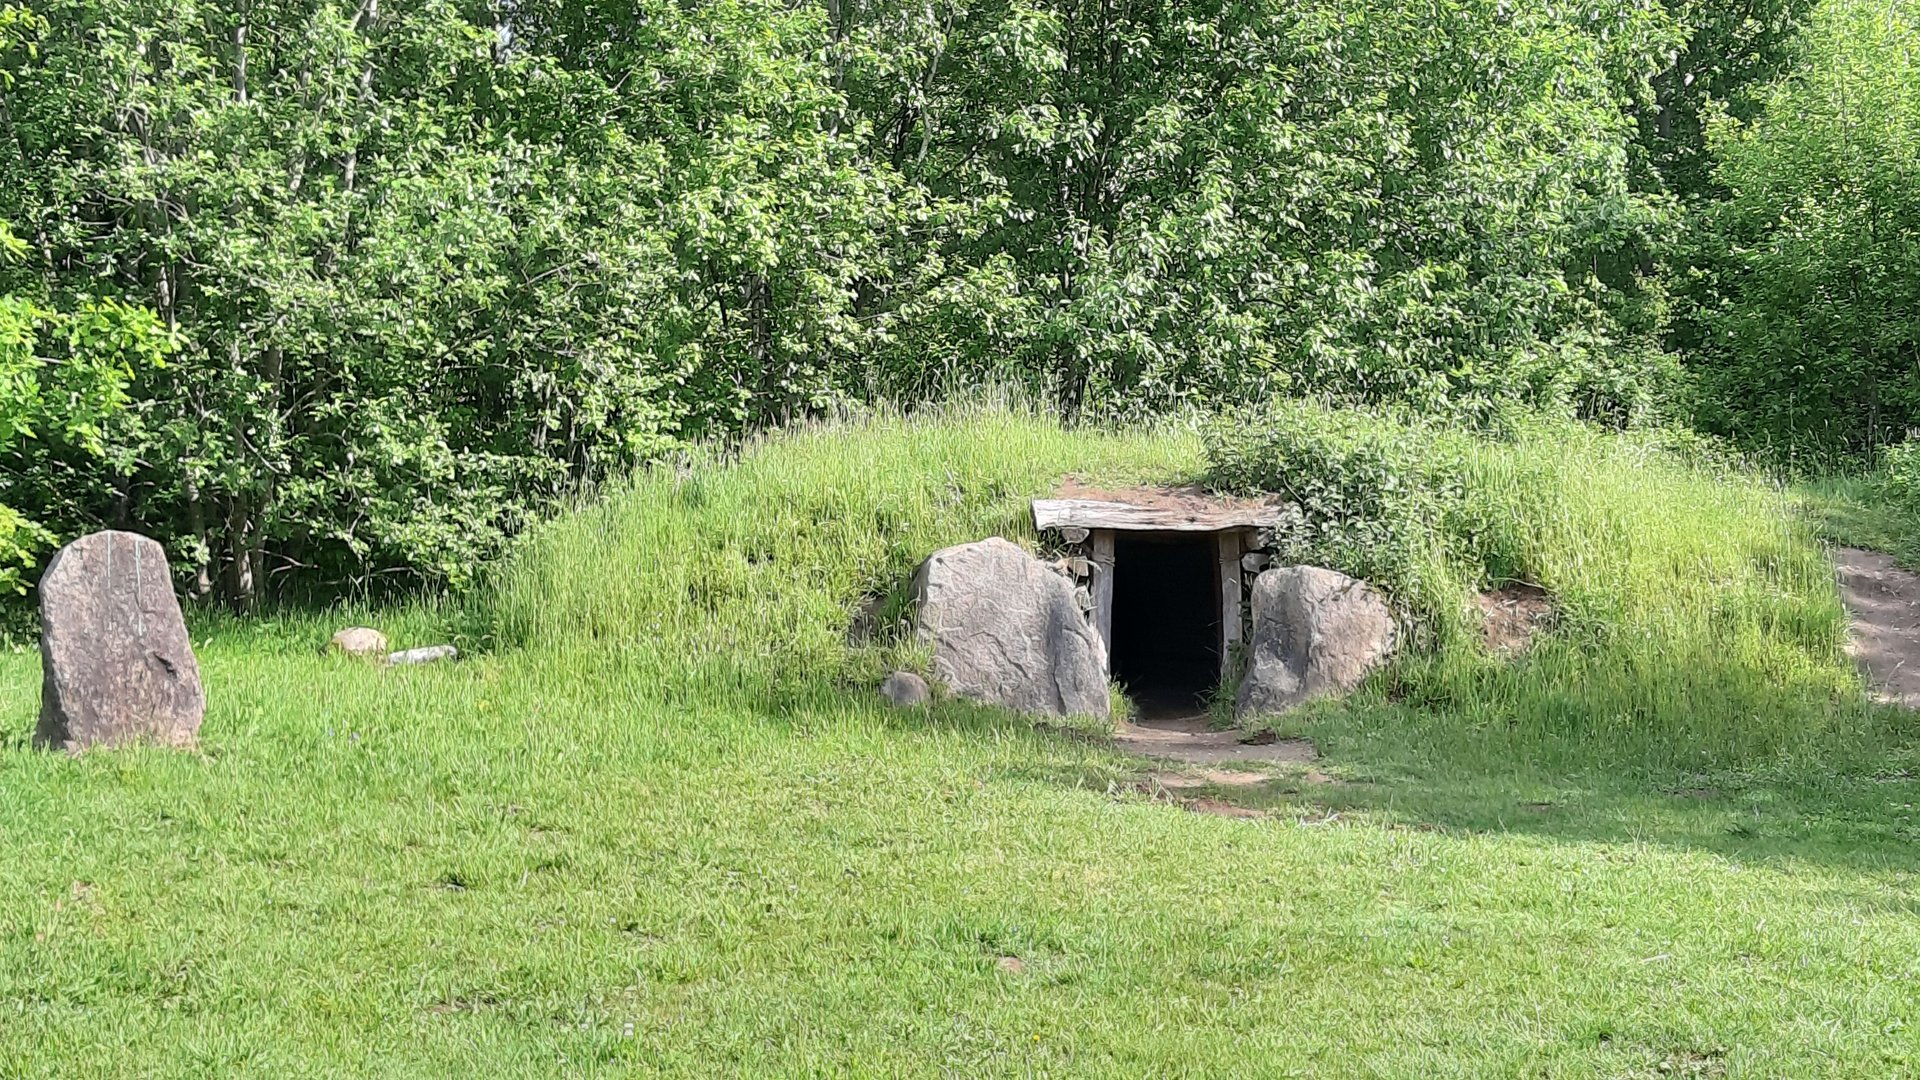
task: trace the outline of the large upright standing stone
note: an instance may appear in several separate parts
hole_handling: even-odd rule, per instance
[[[914,581],[918,638],[932,647],[934,676],[957,695],[1031,714],[1108,716],[1109,707],[1105,648],[1075,601],[1074,585],[1024,550],[1000,537],[936,551],[921,567]]]
[[[103,531],[77,539],[56,553],[39,585],[42,625],[43,699],[35,741],[41,745],[74,750],[139,742],[186,746],[194,741],[204,714],[204,693],[163,548],[155,540],[130,532]]]
[[[1267,570],[1256,578],[1251,597],[1252,631],[1247,670],[1240,687],[1238,710],[1245,717],[1281,713],[1317,697],[1352,691],[1394,652],[1397,625],[1385,600],[1371,585],[1327,568],[1296,566]]]

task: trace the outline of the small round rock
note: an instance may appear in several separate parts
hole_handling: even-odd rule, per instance
[[[931,702],[931,694],[928,685],[921,676],[908,672],[898,671],[889,675],[880,688],[881,695],[894,705],[903,708],[923,707]]]
[[[375,629],[364,627],[350,627],[339,631],[332,636],[327,647],[328,652],[343,655],[359,657],[384,657],[390,648],[386,635]]]

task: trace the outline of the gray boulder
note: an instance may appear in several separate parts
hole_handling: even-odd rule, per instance
[[[912,708],[925,706],[931,703],[930,687],[922,677],[910,672],[898,671],[889,675],[882,683],[880,693],[888,701],[899,708]]]
[[[1252,625],[1248,667],[1239,690],[1238,709],[1242,716],[1268,715],[1287,711],[1317,697],[1350,692],[1391,656],[1396,644],[1396,624],[1385,600],[1372,586],[1331,569],[1300,566],[1266,570],[1255,580],[1251,598]]]
[[[130,532],[104,531],[81,537],[58,551],[39,583],[43,693],[35,743],[72,750],[144,742],[180,746],[193,743],[204,716],[205,697],[163,548],[155,540]]]
[[[918,640],[932,648],[934,677],[957,695],[1030,714],[1109,716],[1105,647],[1076,602],[1073,584],[1021,548],[999,537],[941,550],[924,561],[914,580]]]

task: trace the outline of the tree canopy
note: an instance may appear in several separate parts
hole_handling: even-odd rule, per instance
[[[19,240],[0,277],[19,340],[68,342],[82,323],[136,335],[68,360],[29,345],[36,391],[88,369],[109,372],[76,428],[9,426],[6,503],[52,538],[108,523],[160,536],[191,575],[190,591],[244,606],[263,595],[461,582],[526,523],[579,485],[705,440],[877,398],[916,402],[976,383],[1015,384],[1079,417],[1098,418],[1307,395],[1482,425],[1519,408],[1623,425],[1687,417],[1738,437],[1863,450],[1912,422],[1913,257],[1911,12],[1894,0],[1827,0],[1803,40],[1812,0],[1592,0],[1518,7],[1500,0],[825,0],[795,5],[753,0],[356,0],[15,0],[0,19],[0,212]]]

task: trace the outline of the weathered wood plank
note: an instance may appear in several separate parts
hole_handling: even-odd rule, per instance
[[[1111,669],[1115,558],[1116,540],[1114,533],[1109,530],[1092,531],[1092,593],[1094,601],[1095,628],[1106,648],[1109,674]]]
[[[1185,532],[1208,532],[1229,529],[1274,527],[1282,522],[1282,509],[1278,506],[1181,508],[1140,506],[1126,503],[1063,499],[1034,499],[1032,505],[1035,527],[1040,530],[1074,528],[1102,530]]]
[[[1241,612],[1242,589],[1241,562],[1244,533],[1236,530],[1219,533],[1217,541],[1217,560],[1221,602],[1221,618],[1219,643],[1220,675],[1223,686],[1232,679],[1235,653],[1242,639]]]

